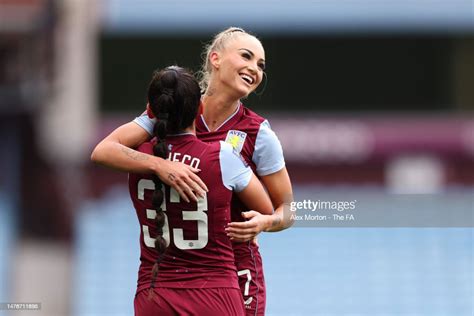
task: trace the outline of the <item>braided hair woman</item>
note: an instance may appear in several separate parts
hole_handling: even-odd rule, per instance
[[[200,176],[209,191],[196,202],[182,200],[177,191],[166,185],[155,175],[130,173],[129,178],[130,193],[142,229],[140,239],[141,252],[138,285],[135,301],[135,315],[245,315],[244,302],[240,291],[232,244],[225,230],[231,219],[230,209],[233,191],[250,208],[269,214],[273,212],[271,201],[257,178],[230,145],[224,142],[204,143],[195,136],[195,118],[200,104],[200,90],[197,80],[185,69],[175,66],[171,66],[154,73],[148,91],[147,114],[156,119],[153,131],[154,139],[139,146],[138,151],[174,161],[179,161],[200,170]]]

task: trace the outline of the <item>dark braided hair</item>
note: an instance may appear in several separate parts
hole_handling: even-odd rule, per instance
[[[151,111],[157,119],[153,132],[156,139],[156,143],[153,147],[153,154],[164,159],[168,158],[168,148],[166,142],[166,138],[168,134],[177,134],[181,132],[192,125],[196,117],[200,102],[200,88],[198,83],[194,76],[186,69],[176,66],[170,66],[159,71],[154,72],[148,88],[148,103]],[[163,237],[163,228],[165,220],[165,215],[161,207],[164,197],[163,182],[154,174],[153,179],[155,186],[155,190],[152,197],[152,205],[157,212],[156,217],[157,235],[155,243],[155,247],[158,253],[157,259],[152,270],[152,287],[154,287],[154,283],[159,270],[159,265],[163,259],[166,251],[167,246],[166,241]]]

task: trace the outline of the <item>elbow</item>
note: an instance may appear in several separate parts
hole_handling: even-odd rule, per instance
[[[285,224],[285,229],[288,228],[292,227],[295,222],[294,216],[290,216],[293,214],[290,214],[287,216],[288,218]]]
[[[293,226],[295,222],[295,218],[296,210],[294,207],[294,198],[293,193],[291,190],[286,196],[285,201],[283,204],[283,206],[286,228],[289,228]]]
[[[294,216],[296,212],[294,211],[292,211],[291,204],[292,203],[288,203],[284,205],[284,213],[283,211],[284,219],[284,223],[285,229],[293,226],[295,222],[295,216]]]
[[[290,203],[284,203],[277,209],[280,210],[281,228],[281,230],[287,229],[293,226],[295,222],[295,213],[292,209],[290,205]]]
[[[101,148],[99,143],[94,149],[91,154],[90,159],[93,163],[100,164],[101,164],[105,161],[104,160]]]
[[[290,212],[286,212],[283,214],[283,218],[280,218],[280,227],[276,230],[274,231],[279,231],[288,229],[288,228],[292,227],[295,221],[294,216],[291,215],[293,214],[287,214]]]

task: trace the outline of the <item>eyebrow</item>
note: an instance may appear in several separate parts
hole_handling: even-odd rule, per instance
[[[245,48],[241,48],[238,50],[243,50],[249,53],[252,57],[256,55],[250,50]],[[265,60],[261,58],[260,57],[260,61],[263,61],[265,64]]]

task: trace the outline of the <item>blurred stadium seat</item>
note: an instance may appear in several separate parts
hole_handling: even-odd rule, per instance
[[[330,316],[381,315],[387,316],[418,315],[442,316],[453,315],[471,315],[474,278],[473,263],[473,228],[306,228],[296,227],[280,233],[260,235],[259,241],[264,261],[267,289],[267,315],[326,315]],[[87,203],[78,214],[75,251],[76,257],[74,316],[105,315],[130,315],[133,310],[133,301],[139,261],[138,247],[139,227],[125,187],[116,187],[99,201]],[[378,203],[374,208],[383,208],[386,202],[380,189],[347,187],[334,189],[317,189],[318,194],[331,194],[343,192],[358,195],[371,194]],[[296,201],[315,196],[315,187],[296,186]],[[468,204],[472,191],[463,191],[462,196]],[[467,206],[462,203],[452,208]],[[411,211],[417,212],[416,204]]]
[[[10,285],[13,280],[10,279],[12,252],[13,252],[15,227],[12,215],[13,210],[8,199],[4,195],[2,191],[0,191],[0,302],[8,301]]]
[[[86,203],[77,214],[75,244],[74,250],[76,255],[73,294],[74,299],[73,306],[73,315],[77,316],[110,315],[133,315],[133,300],[136,288],[139,262],[139,227],[133,207],[128,198],[128,192],[121,187],[108,192],[100,201]]]

